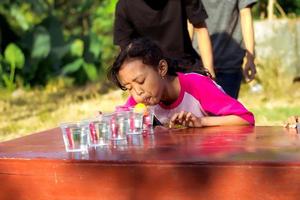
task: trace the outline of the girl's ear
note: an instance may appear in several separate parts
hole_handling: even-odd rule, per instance
[[[168,69],[168,64],[166,60],[163,59],[159,61],[158,68],[158,72],[161,77],[162,77],[166,76]]]

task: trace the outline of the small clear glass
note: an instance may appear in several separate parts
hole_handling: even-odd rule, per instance
[[[111,116],[110,121],[110,127],[111,131],[110,138],[112,140],[126,140],[126,134],[129,130],[129,126],[128,117],[125,113],[126,112],[116,112]]]
[[[139,113],[137,112],[131,111],[129,119],[129,124],[130,128],[128,133],[129,135],[132,134],[142,134],[143,128],[143,113]]]
[[[87,153],[88,149],[88,142],[87,144],[88,137],[88,133],[87,135],[88,130],[88,126],[79,122],[73,122],[69,123],[64,123],[60,125],[60,127],[62,131],[63,139],[65,147],[65,150],[68,152],[76,152]]]
[[[151,107],[147,108],[147,109],[143,116],[143,132],[150,133],[150,134],[154,132],[150,130],[154,129],[153,128],[154,114],[154,110]]]
[[[126,130],[125,130],[127,135],[140,134],[142,133],[143,127],[143,113],[134,111],[134,107],[124,106],[117,106],[116,108],[116,112],[119,116],[123,116],[124,122],[124,126],[126,126]],[[121,124],[122,126],[122,123]]]
[[[143,140],[143,135],[139,134],[136,134],[132,135],[128,135],[127,137],[127,141],[129,146],[142,146],[144,145]]]
[[[87,121],[89,129],[88,134],[88,146],[93,147],[104,146],[109,144],[110,130],[110,124],[109,117],[103,116],[101,117],[103,118],[98,118],[91,120]]]

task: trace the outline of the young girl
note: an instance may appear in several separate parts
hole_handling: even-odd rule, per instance
[[[155,116],[162,124],[168,124],[171,129],[176,125],[180,125],[188,127],[198,127],[228,125],[254,125],[254,116],[240,103],[223,92],[218,85],[213,82],[209,77],[200,74],[192,73],[178,73],[174,70],[176,63],[172,63],[172,61],[163,57],[162,52],[156,44],[145,38],[135,40],[131,43],[122,51],[121,51],[113,65],[108,72],[108,78],[112,81],[119,87],[124,90],[128,90],[131,95],[127,101],[126,106],[133,106],[138,103],[142,103],[153,107]]]

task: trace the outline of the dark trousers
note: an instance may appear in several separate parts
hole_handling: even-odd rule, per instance
[[[231,72],[216,72],[216,81],[223,89],[228,95],[236,99],[238,98],[238,96],[242,79],[243,77],[242,71],[240,70],[241,71]]]

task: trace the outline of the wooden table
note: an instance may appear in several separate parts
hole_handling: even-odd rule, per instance
[[[245,199],[260,199],[264,200],[273,199],[300,199],[300,135],[280,127],[217,127],[213,128],[185,129],[171,131],[163,130],[155,130],[155,134],[129,140],[130,145],[111,146],[106,148],[90,149],[89,154],[85,155],[78,153],[66,153],[64,147],[60,129],[56,128],[3,143],[0,143],[0,199],[10,200],[17,199],[23,200],[50,199],[60,199],[64,200],[77,199],[89,200],[94,199],[141,200],[148,199],[168,199],[172,200],[181,199],[203,199],[207,200],[218,199],[224,200]]]

